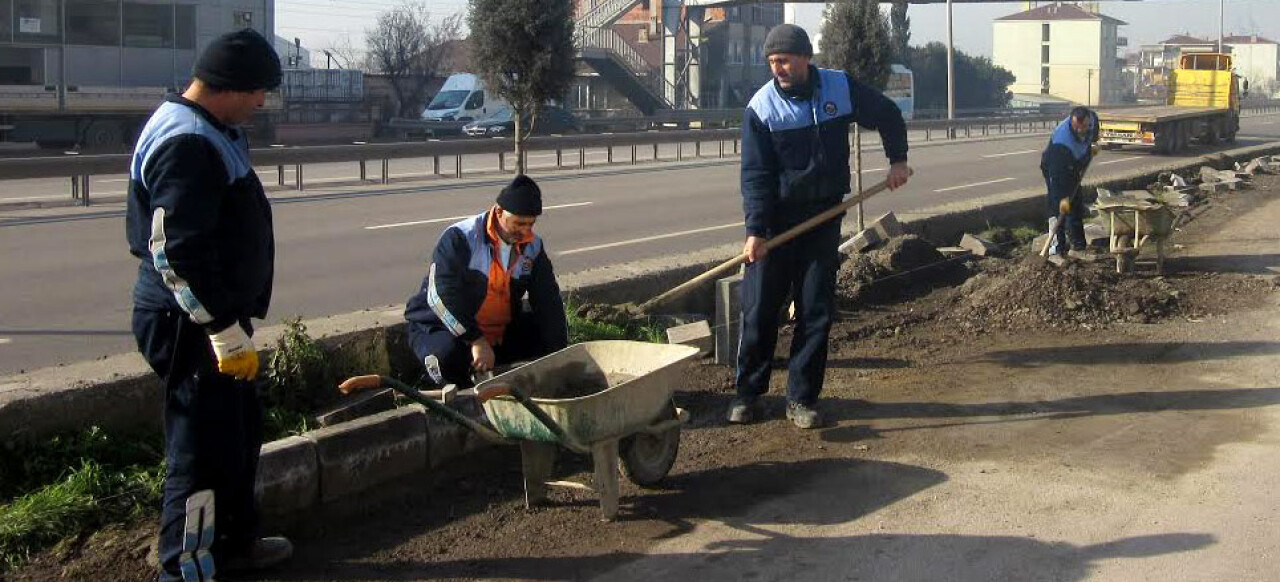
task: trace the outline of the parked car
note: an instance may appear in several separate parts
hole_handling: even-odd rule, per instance
[[[580,132],[583,124],[573,114],[561,107],[555,106],[542,107],[533,128],[533,133],[539,135],[558,134]],[[514,130],[514,115],[511,109],[505,109],[485,118],[464,125],[462,130],[464,134],[473,137],[489,136],[498,137],[510,136]]]

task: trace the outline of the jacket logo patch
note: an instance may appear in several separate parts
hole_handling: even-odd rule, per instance
[[[834,116],[837,112],[837,107],[834,102],[828,101],[823,106],[825,113],[830,116]]]
[[[532,269],[532,259],[526,256],[520,257],[520,265],[522,273],[531,273]]]

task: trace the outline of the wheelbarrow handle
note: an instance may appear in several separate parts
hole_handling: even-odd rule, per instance
[[[346,394],[359,390],[386,386],[402,394],[412,400],[422,405],[432,412],[441,416],[475,432],[487,441],[499,444],[512,444],[511,440],[504,437],[492,429],[481,424],[448,406],[426,396],[416,389],[392,377],[373,375],[351,377],[339,385],[339,390]]]

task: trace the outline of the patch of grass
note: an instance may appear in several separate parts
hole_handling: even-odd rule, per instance
[[[33,554],[62,540],[89,533],[105,524],[130,520],[155,511],[161,496],[164,474],[162,444],[159,434],[135,435],[112,435],[95,427],[76,433],[59,435],[37,444],[6,444],[0,452],[0,543],[0,571],[18,567]]]
[[[314,387],[337,385],[330,368],[329,360],[322,347],[308,335],[307,330],[300,317],[284,320],[285,331],[277,342],[265,373],[264,413],[264,440],[269,441],[288,436],[300,434],[310,429],[307,412],[314,410],[317,404]]]
[[[569,344],[600,340],[630,340],[654,343],[665,343],[665,327],[654,319],[648,317],[624,316],[619,313],[609,321],[603,321],[580,315],[581,305],[571,300],[566,303],[566,313],[569,326]]]
[[[1022,246],[1030,243],[1043,232],[1039,229],[1024,225],[1015,227],[1010,232],[1012,237],[1016,245]]]

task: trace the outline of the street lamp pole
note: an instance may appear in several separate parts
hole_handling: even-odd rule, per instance
[[[954,74],[954,50],[953,35],[952,0],[947,0],[947,51],[946,55],[947,65],[947,86],[948,120],[954,120],[955,116],[955,97]]]

